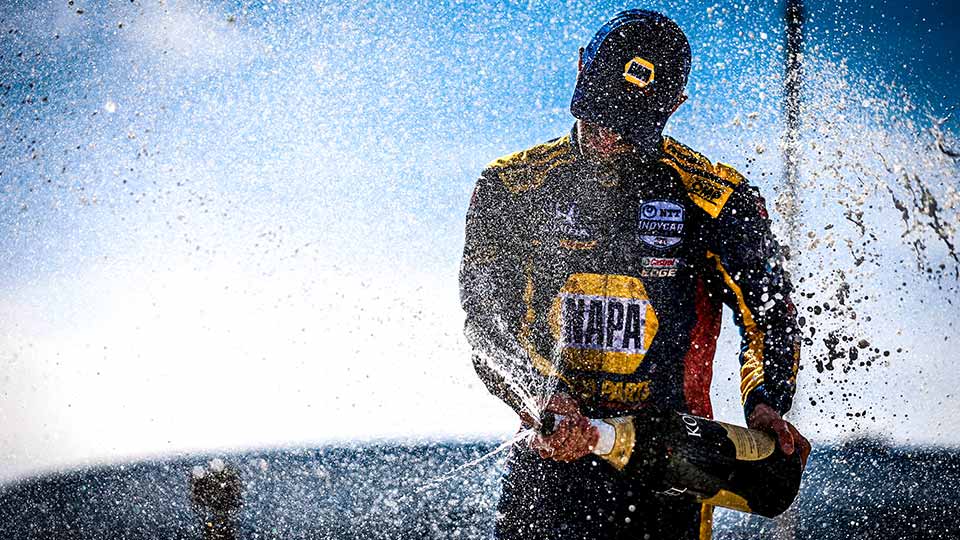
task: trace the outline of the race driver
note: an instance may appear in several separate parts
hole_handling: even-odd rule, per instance
[[[690,46],[682,30],[665,15],[645,10],[626,10],[607,22],[580,53],[578,76],[570,108],[577,121],[568,135],[494,161],[485,169],[477,183],[468,212],[460,284],[474,366],[489,390],[515,409],[527,425],[535,425],[540,406],[564,416],[556,432],[526,440],[512,447],[497,514],[496,533],[499,539],[596,538],[668,539],[710,538],[712,509],[691,499],[656,493],[630,481],[590,451],[598,435],[587,419],[629,415],[648,404],[711,418],[710,383],[723,303],[731,307],[742,335],[740,396],[748,426],[774,433],[784,453],[809,453],[809,444],[782,415],[790,409],[799,365],[799,336],[790,285],[763,201],[756,188],[730,166],[713,162],[662,133],[668,119],[682,102],[691,62]]]

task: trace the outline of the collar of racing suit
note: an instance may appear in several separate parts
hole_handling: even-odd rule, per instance
[[[655,139],[646,145],[635,145],[633,152],[622,154],[614,158],[603,164],[608,168],[616,170],[624,170],[659,159],[664,156],[664,140],[662,134],[658,134]],[[582,151],[579,142],[577,123],[574,123],[570,132],[570,143],[576,154],[585,159],[590,159]]]
[[[614,185],[622,183],[625,179],[633,176],[631,173],[663,158],[666,154],[664,148],[664,139],[662,135],[658,135],[657,142],[644,148],[634,147],[634,151],[621,154],[613,158],[601,161],[595,160],[584,154],[579,144],[577,124],[575,122],[570,133],[570,144],[575,154],[582,159],[581,163],[596,172],[598,178],[603,185]]]

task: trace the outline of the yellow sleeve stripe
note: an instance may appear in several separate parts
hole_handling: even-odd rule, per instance
[[[742,291],[721,263],[718,256],[708,251],[706,257],[715,259],[716,267],[721,274],[727,286],[736,296],[743,326],[744,334],[747,341],[747,350],[743,353],[744,361],[740,369],[741,381],[740,387],[741,393],[741,404],[745,403],[749,393],[764,382],[763,352],[764,334],[758,327],[750,310],[747,305]]]
[[[744,404],[750,392],[763,383],[764,379],[762,369],[753,372],[746,377],[743,377],[741,381],[741,404]]]
[[[525,264],[525,270],[526,282],[523,294],[526,309],[517,339],[528,355],[533,365],[542,375],[559,379],[569,386],[573,386],[570,383],[550,361],[542,356],[536,348],[530,337],[532,333],[532,326],[536,319],[536,313],[533,307],[534,288],[533,277],[533,263],[529,259]]]

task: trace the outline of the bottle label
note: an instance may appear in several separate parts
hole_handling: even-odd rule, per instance
[[[769,435],[762,432],[720,422],[716,422],[726,430],[728,438],[732,441],[736,449],[736,459],[743,461],[756,461],[764,459],[775,453],[776,441]]]

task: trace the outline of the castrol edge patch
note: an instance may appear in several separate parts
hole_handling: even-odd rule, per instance
[[[559,345],[561,358],[567,367],[575,370],[621,374],[633,374],[639,366],[651,345],[658,328],[658,320],[642,282],[634,277],[618,275],[572,274],[560,290],[552,305],[550,320],[555,339]]]

